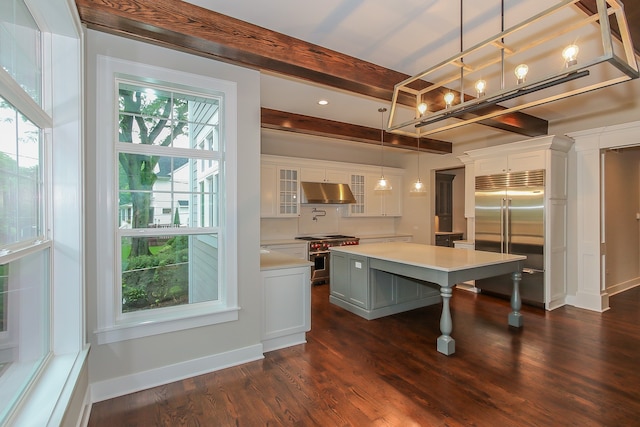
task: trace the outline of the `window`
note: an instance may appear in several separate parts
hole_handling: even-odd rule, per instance
[[[193,86],[199,79],[191,75],[110,58],[101,57],[104,67],[98,77],[104,90],[104,111],[116,111],[109,105],[109,99],[117,102],[117,116],[111,119],[114,131],[109,142],[116,149],[110,172],[117,194],[112,195],[117,202],[112,214],[104,219],[114,227],[106,227],[102,237],[108,247],[109,233],[114,238],[112,258],[116,273],[99,285],[107,305],[99,316],[99,343],[114,341],[237,319],[235,271],[235,253],[227,249],[236,231],[226,223],[227,212],[234,207],[225,203],[222,196],[228,184],[226,174],[228,152],[235,150],[232,139],[224,138],[226,104],[235,97],[235,86],[229,83],[201,77],[202,86]]]
[[[56,0],[42,4],[42,10],[35,9],[31,1],[13,0],[4,3],[0,9],[0,426],[9,421],[12,425],[43,425],[42,419],[56,420],[54,413],[67,409],[61,397],[66,384],[73,388],[75,379],[69,376],[75,357],[80,354],[82,343],[82,306],[77,304],[82,291],[81,239],[80,178],[80,91],[79,86],[81,61],[79,38],[70,37],[74,30],[63,26],[70,16],[67,3]],[[64,96],[65,130],[53,124],[63,102]],[[63,185],[65,194],[64,204],[52,197]],[[35,412],[33,396],[48,395],[47,402],[40,401]],[[61,236],[57,249],[51,240],[55,230]],[[60,61],[61,51],[65,51],[65,61]],[[64,31],[64,36],[59,38],[57,31]],[[55,371],[58,375],[55,380],[50,374]],[[65,299],[55,298],[57,292]]]

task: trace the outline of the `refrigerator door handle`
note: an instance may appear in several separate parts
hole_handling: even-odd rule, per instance
[[[507,253],[506,236],[507,236],[506,232],[507,214],[507,199],[502,197],[500,208],[500,249],[501,253]]]
[[[511,218],[512,198],[505,198],[505,225],[504,229],[505,239],[505,248],[504,253],[511,254],[511,228],[510,226]]]

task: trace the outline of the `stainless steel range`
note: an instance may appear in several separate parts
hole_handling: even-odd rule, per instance
[[[296,239],[308,241],[308,247],[309,259],[313,264],[311,268],[311,285],[329,283],[330,271],[330,253],[329,248],[336,246],[359,245],[359,238],[353,236],[337,235],[328,235],[326,236],[304,236],[296,237]]]

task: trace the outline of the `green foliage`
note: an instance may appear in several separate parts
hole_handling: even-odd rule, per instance
[[[143,255],[128,258],[127,271],[123,271],[123,286],[122,291],[123,297],[122,306],[123,312],[145,309],[184,304],[188,302],[188,236],[177,236],[172,238],[153,255]]]

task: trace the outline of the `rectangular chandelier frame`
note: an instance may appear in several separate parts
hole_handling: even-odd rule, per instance
[[[552,31],[546,31],[543,36],[516,48],[503,41],[508,38],[559,11],[575,4],[580,0],[564,0],[556,5],[458,54],[426,70],[395,85],[387,128],[388,132],[415,137],[425,136],[521,110],[634,79],[640,76],[622,3],[618,0],[596,0],[597,12],[567,26],[558,26]],[[591,59],[567,66],[558,72],[540,76],[536,79],[510,87],[505,87],[505,60],[515,55],[549,42],[587,25],[598,25],[602,54]],[[528,99],[518,105],[494,107],[504,102],[589,76],[590,69],[601,64],[609,64],[619,71],[621,75],[602,81],[593,82],[583,87],[573,87],[560,93],[546,94],[540,99]],[[464,79],[468,74],[480,72],[492,66],[501,66],[502,88],[482,96],[469,95],[464,89]],[[458,80],[461,88],[457,94],[462,102],[422,114],[417,108],[424,101],[438,97]],[[399,118],[404,107],[399,102],[401,98],[405,104],[407,99],[415,98],[414,118],[401,122]],[[494,56],[477,64],[466,63],[464,58],[471,57],[486,48],[495,48]],[[610,14],[615,16],[620,33],[621,55],[616,54],[609,18]],[[446,67],[453,67],[455,72],[447,74]],[[426,82],[432,82],[427,87],[416,89]],[[441,121],[441,126],[425,128]]]

